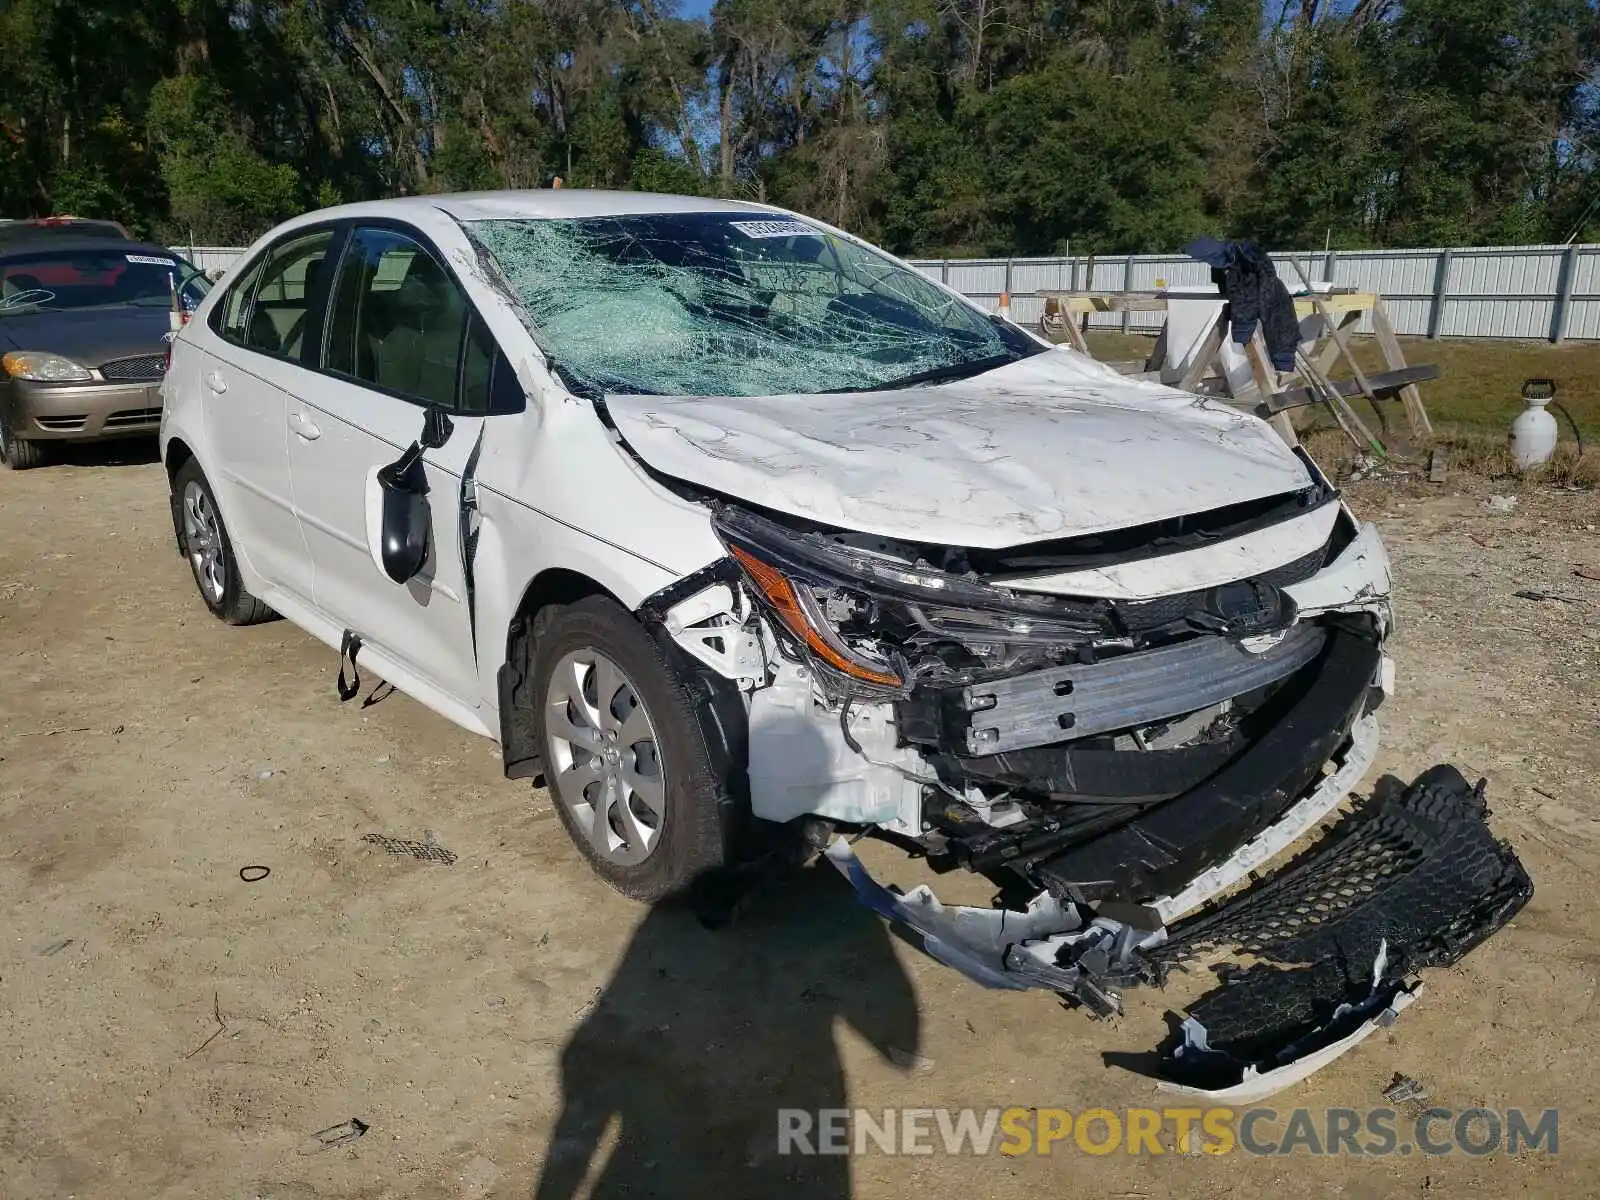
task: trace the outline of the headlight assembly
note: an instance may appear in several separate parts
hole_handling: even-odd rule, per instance
[[[93,377],[89,370],[65,357],[47,352],[18,351],[5,354],[0,361],[8,375],[14,378],[38,382],[69,383],[91,381]]]
[[[827,618],[822,603],[808,583],[791,577],[778,567],[763,561],[751,550],[736,544],[729,544],[730,552],[758,593],[789,632],[825,663],[854,680],[882,688],[899,689],[904,679],[885,664],[866,659],[837,636]]]
[[[904,690],[909,684],[907,656],[943,645],[960,647],[980,661],[997,662],[1020,646],[1054,647],[1106,641],[1119,636],[1107,601],[1076,602],[1059,597],[1022,595],[912,561],[847,545],[822,535],[801,532],[732,506],[718,508],[713,524],[752,591],[781,626],[819,662],[853,682],[877,689]]]

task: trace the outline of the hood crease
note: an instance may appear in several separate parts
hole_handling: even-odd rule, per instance
[[[1264,422],[1201,397],[1124,377],[1077,354],[1059,350],[1023,360],[966,381],[886,391],[762,397],[607,396],[606,410],[631,449],[651,467],[673,477],[800,518],[870,534],[906,540],[993,549],[1130,527],[1303,489],[1312,483],[1302,463]]]

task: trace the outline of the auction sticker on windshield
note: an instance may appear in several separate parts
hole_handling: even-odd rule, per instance
[[[174,260],[167,258],[134,254],[128,254],[124,256],[128,262],[133,263],[156,265],[170,268],[175,265]]]
[[[731,226],[750,238],[783,238],[795,236],[821,236],[819,231],[799,221],[786,220],[732,221]]]

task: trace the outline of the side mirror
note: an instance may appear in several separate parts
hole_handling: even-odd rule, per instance
[[[377,471],[377,480],[382,491],[382,507],[380,557],[386,574],[396,583],[404,584],[417,575],[427,560],[431,529],[431,511],[427,499],[428,488],[423,457],[424,450],[442,447],[453,433],[453,422],[441,407],[428,407],[420,436],[399,459]]]
[[[414,442],[400,459],[380,469],[376,476],[382,491],[382,510],[380,555],[385,572],[395,583],[405,584],[419,572],[427,559],[431,526],[431,514],[427,499],[427,483],[420,442]]]

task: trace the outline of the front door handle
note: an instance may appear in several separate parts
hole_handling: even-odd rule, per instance
[[[297,436],[306,441],[313,441],[321,436],[320,428],[302,412],[295,412],[290,414],[288,420],[290,428]]]
[[[227,391],[227,382],[217,371],[211,371],[205,377],[204,381],[209,390],[216,394],[221,394]]]

